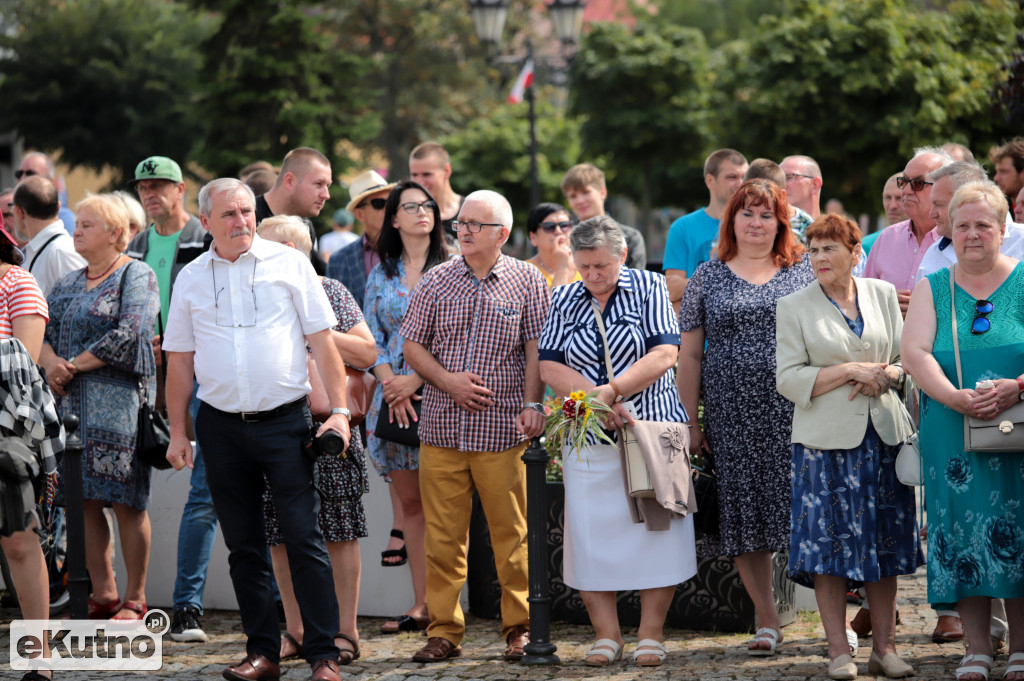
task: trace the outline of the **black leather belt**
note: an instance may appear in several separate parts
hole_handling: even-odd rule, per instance
[[[293,401],[269,410],[250,412],[228,412],[217,409],[208,404],[210,408],[219,413],[229,417],[236,417],[245,422],[259,422],[272,419],[287,414],[300,408],[305,405],[307,401],[307,397],[301,397]]]

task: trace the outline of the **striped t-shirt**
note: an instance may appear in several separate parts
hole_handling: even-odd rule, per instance
[[[0,280],[0,338],[9,338],[13,337],[12,321],[20,316],[38,314],[48,321],[48,306],[40,288],[32,274],[17,266],[11,266],[7,272]]]

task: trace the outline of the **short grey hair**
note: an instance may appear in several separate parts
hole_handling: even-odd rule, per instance
[[[476,190],[465,197],[464,202],[476,201],[486,204],[490,209],[494,220],[495,220],[511,231],[513,223],[513,214],[512,209],[507,199],[497,192],[490,190]]]
[[[936,182],[944,177],[950,177],[952,188],[954,192],[961,187],[972,182],[986,182],[989,178],[984,168],[977,163],[973,162],[956,162],[941,167],[925,176],[929,181]]]
[[[238,194],[246,194],[254,207],[255,205],[255,196],[251,188],[239,179],[226,177],[216,179],[203,186],[199,193],[198,200],[199,211],[201,215],[210,216],[214,196],[223,193]]]
[[[112,192],[112,194],[120,199],[124,204],[129,214],[130,222],[139,226],[140,229],[145,229],[148,223],[144,209],[139,201],[129,193],[122,190]]]
[[[570,233],[570,245],[573,253],[601,248],[606,248],[613,257],[620,258],[625,251],[626,243],[622,230],[615,220],[605,215],[601,215],[580,222]]]
[[[948,151],[941,146],[924,146],[915,148],[912,160],[924,155],[933,154],[939,156],[941,164],[940,168],[957,162]]]
[[[813,177],[818,179],[822,179],[822,175],[819,164],[811,157],[804,155],[792,155],[784,158],[779,164],[780,166],[787,161],[792,160],[798,161],[803,165],[803,169]]]
[[[956,191],[951,199],[947,209],[949,221],[951,228],[955,221],[955,215],[963,206],[975,203],[986,203],[994,212],[998,220],[998,225],[1001,231],[1005,231],[1005,222],[1009,212],[1009,205],[1007,199],[998,185],[991,181],[987,180],[981,182],[975,182],[966,184]]]
[[[257,233],[262,237],[280,243],[292,242],[298,251],[309,257],[312,247],[312,242],[307,224],[300,217],[288,215],[279,215],[264,219],[257,228]]]

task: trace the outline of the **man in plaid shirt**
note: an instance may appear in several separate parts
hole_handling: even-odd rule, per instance
[[[549,307],[550,293],[538,269],[500,253],[512,227],[512,211],[506,199],[493,191],[478,191],[468,195],[454,224],[463,255],[428,271],[414,291],[401,329],[407,362],[426,380],[420,424],[420,481],[426,526],[428,642],[412,659],[418,662],[436,662],[460,655],[465,626],[459,596],[467,574],[466,551],[473,490],[479,493],[488,521],[498,575],[503,591],[501,606],[506,661],[519,661],[529,637],[525,468],[521,459],[527,439],[541,435],[544,423],[537,345]]]

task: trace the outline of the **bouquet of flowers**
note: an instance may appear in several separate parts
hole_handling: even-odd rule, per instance
[[[567,445],[576,452],[578,458],[588,438],[592,433],[598,440],[614,446],[615,442],[603,431],[601,416],[612,411],[610,407],[596,398],[597,391],[587,393],[582,390],[572,392],[563,400],[560,409],[552,409],[547,417],[546,426],[547,438],[560,450]]]

